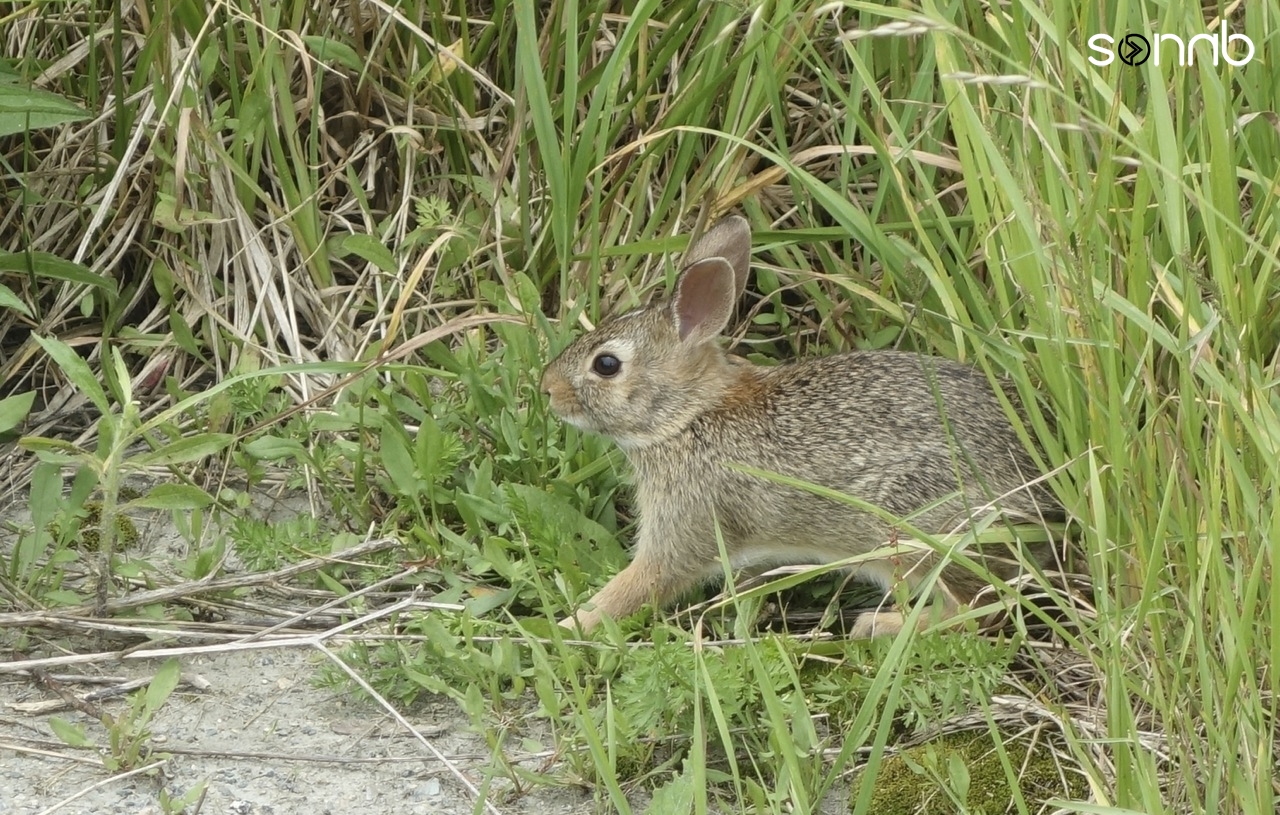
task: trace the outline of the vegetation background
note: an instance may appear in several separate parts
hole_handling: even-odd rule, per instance
[[[585,783],[596,789],[602,810],[629,811],[635,788],[652,790],[654,812],[812,812],[838,788],[854,812],[1274,813],[1277,804],[1280,476],[1280,208],[1280,2],[923,0],[899,6],[801,0],[260,2],[30,0],[0,7],[0,432],[9,434],[5,485],[32,513],[3,554],[0,609],[122,609],[121,580],[149,585],[221,575],[228,559],[252,570],[343,548],[370,529],[399,534],[418,583],[466,610],[399,617],[400,638],[351,646],[345,658],[387,698],[405,705],[427,692],[452,695],[491,737],[493,783]],[[1004,630],[950,634],[868,643],[751,628],[765,590],[747,591],[738,614],[702,628],[659,617],[625,621],[588,645],[565,642],[551,623],[624,562],[629,519],[617,452],[556,422],[535,390],[540,365],[584,325],[663,290],[688,233],[728,210],[743,211],[756,229],[753,281],[733,341],[761,360],[850,348],[904,347],[970,361],[1013,382],[1033,408],[1025,432],[1040,443],[1098,591],[1073,605],[1050,583],[1040,592],[1069,607],[1064,620],[1006,589],[993,602],[1024,606]],[[1258,48],[1250,65],[1093,65],[1091,33],[1217,31],[1226,23]],[[171,511],[192,543],[187,558],[164,563],[129,554],[128,511]],[[504,762],[525,713],[551,723],[564,760],[537,773]],[[248,495],[278,485],[306,490],[320,511],[284,525],[255,521]],[[399,572],[390,556],[317,572],[313,586],[337,596]],[[191,612],[177,603],[143,609],[178,626]],[[31,628],[8,629],[11,648],[32,647]]]

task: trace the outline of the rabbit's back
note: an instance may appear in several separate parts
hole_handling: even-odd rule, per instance
[[[798,362],[763,372],[775,395],[764,403],[779,444],[800,454],[795,463],[806,467],[826,486],[848,490],[900,516],[963,487],[971,497],[989,500],[1026,484],[1039,473],[1008,419],[983,372],[950,360],[902,352],[860,352]],[[1008,509],[1027,509],[1034,494],[1019,490],[1001,502]]]
[[[1057,514],[1053,499],[1044,488],[1026,486],[1038,473],[982,372],[949,360],[901,352],[877,351],[803,360],[771,368],[734,363],[735,380],[712,406],[669,442],[633,453],[641,510],[666,528],[694,526],[684,543],[702,542],[704,557],[715,558],[716,524],[736,561],[805,560],[860,554],[882,545],[891,535],[890,526],[872,514],[802,489],[783,485],[724,466],[740,464],[821,485],[867,502],[932,534],[952,531],[973,511],[999,498],[999,508],[1033,518]]]

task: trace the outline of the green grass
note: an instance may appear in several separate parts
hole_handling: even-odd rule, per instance
[[[347,656],[393,701],[447,693],[492,734],[494,782],[589,784],[604,811],[630,812],[637,788],[653,789],[653,812],[808,812],[845,794],[850,812],[889,814],[875,779],[913,734],[962,721],[990,744],[1030,726],[1073,777],[1050,806],[1012,784],[1013,812],[1263,813],[1275,811],[1280,597],[1272,576],[1280,548],[1280,381],[1279,78],[1280,2],[1210,4],[923,2],[905,9],[858,2],[427,3],[236,6],[148,3],[121,19],[107,6],[50,0],[5,8],[0,89],[38,86],[84,107],[82,118],[42,95],[0,107],[0,283],[0,397],[0,434],[34,406],[91,418],[89,433],[34,422],[12,471],[29,489],[33,523],[4,554],[0,610],[94,601],[110,584],[69,580],[80,507],[98,493],[104,530],[129,506],[171,510],[194,541],[220,521],[254,564],[302,558],[315,548],[310,531],[237,528],[250,494],[279,479],[320,499],[334,540],[372,528],[397,532],[440,600],[469,608],[399,621],[415,639],[353,647]],[[622,459],[607,443],[556,423],[536,390],[538,368],[586,323],[665,290],[688,232],[732,208],[747,214],[757,234],[750,294],[734,336],[757,359],[892,345],[969,360],[1012,382],[1032,409],[1023,430],[1041,446],[1098,592],[1059,652],[1027,646],[1021,625],[995,643],[968,632],[862,644],[758,633],[744,610],[695,633],[656,614],[621,622],[592,644],[566,643],[551,622],[623,564],[631,527]],[[1221,13],[1259,49],[1250,66],[1091,65],[1091,33],[1201,32]],[[523,736],[517,711],[546,721],[562,761],[537,773],[502,758]],[[943,800],[966,801],[962,770],[913,761]],[[169,483],[137,500],[119,496],[127,475],[163,471]],[[114,547],[107,532],[98,569],[158,574]],[[325,576],[333,590],[392,573],[374,564]],[[201,577],[223,560],[196,552],[182,573]],[[1008,779],[1022,776],[1011,747],[999,763]]]

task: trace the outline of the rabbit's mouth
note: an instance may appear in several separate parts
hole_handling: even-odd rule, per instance
[[[569,409],[562,409],[553,404],[551,407],[553,412],[564,422],[580,430],[598,433],[599,429],[586,413]]]

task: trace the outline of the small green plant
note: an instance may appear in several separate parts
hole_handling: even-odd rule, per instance
[[[106,390],[86,363],[73,349],[56,339],[36,337],[38,341],[67,377],[100,413],[100,432],[96,450],[83,449],[62,439],[26,437],[20,441],[25,448],[36,453],[45,464],[75,468],[77,489],[84,491],[96,486],[102,495],[97,509],[98,525],[94,604],[97,614],[105,613],[112,577],[112,566],[122,526],[119,521],[125,487],[124,479],[130,472],[156,466],[174,466],[203,459],[228,447],[233,437],[219,433],[200,433],[184,437],[152,435],[161,428],[155,421],[143,423],[130,389],[128,374],[119,353],[112,351],[113,381],[120,392],[116,411]],[[195,484],[162,484],[126,503],[133,507],[192,511],[208,507],[214,499]],[[36,562],[34,555],[41,538],[37,532],[34,546],[29,546],[13,561],[13,572],[26,577]],[[149,442],[150,452],[134,453],[133,449],[139,441]],[[45,469],[44,478],[50,478],[53,470]]]
[[[168,659],[159,669],[146,687],[130,695],[128,711],[117,718],[104,712],[101,723],[106,731],[107,743],[100,751],[104,766],[111,772],[132,770],[149,762],[168,757],[151,751],[151,723],[156,713],[161,709],[177,686],[180,676],[180,664],[177,659]],[[96,743],[78,726],[58,717],[52,717],[49,724],[58,737],[69,746],[81,748],[97,748]]]
[[[158,792],[157,801],[162,812],[166,815],[184,815],[199,812],[207,791],[208,781],[202,780],[180,795],[174,796],[166,789],[162,789]]]
[[[176,687],[180,676],[180,665],[177,659],[170,659],[163,664],[145,690],[136,691],[131,697],[129,709],[118,719],[104,713],[103,722],[108,734],[108,748],[103,758],[108,770],[113,771],[133,769],[145,761],[155,760],[160,757],[152,752],[150,745],[151,737],[150,726],[154,716],[165,703]]]
[[[268,521],[241,515],[232,518],[227,528],[227,536],[238,555],[250,571],[265,571],[278,568],[285,563],[300,560],[331,551],[333,531],[327,528],[323,520],[308,513],[292,517]]]

